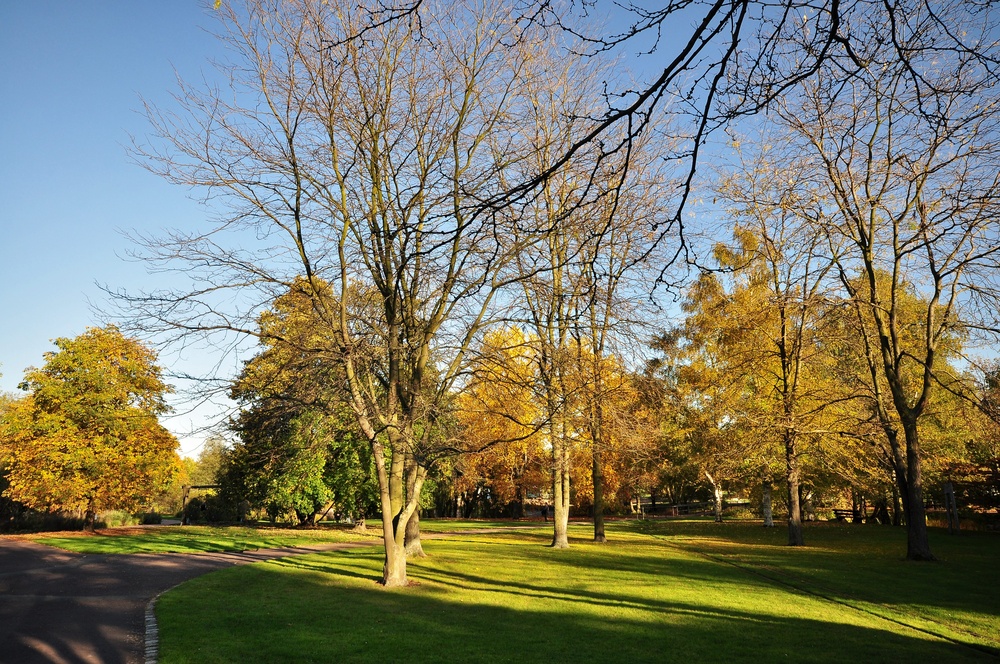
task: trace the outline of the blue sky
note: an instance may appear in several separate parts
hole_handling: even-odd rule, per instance
[[[127,150],[132,135],[141,140],[149,125],[140,111],[142,97],[156,105],[170,107],[177,75],[188,81],[213,76],[212,59],[225,56],[212,31],[216,21],[210,1],[104,0],[92,3],[54,1],[0,3],[0,374],[0,391],[14,392],[27,366],[41,364],[55,337],[71,337],[100,322],[94,310],[106,302],[99,284],[136,291],[158,285],[142,264],[125,259],[131,244],[122,231],[156,232],[160,229],[194,225],[211,213],[190,196],[198,194],[170,185],[131,162]],[[196,454],[206,433],[192,431],[204,425],[214,409],[204,406],[192,414],[181,408],[165,424],[181,438],[184,454]],[[212,369],[211,360],[189,350],[186,358],[162,357],[160,362],[175,370],[195,373]]]
[[[26,366],[40,364],[54,337],[73,337],[97,322],[91,305],[100,306],[104,298],[96,283],[135,289],[154,283],[142,265],[122,259],[130,245],[120,231],[135,229],[150,231],[182,225],[207,213],[182,189],[170,185],[130,162],[126,149],[130,134],[142,137],[148,126],[140,112],[140,95],[156,103],[169,104],[177,73],[189,79],[211,74],[210,58],[220,55],[219,44],[210,33],[215,21],[211,9],[196,1],[104,1],[98,2],[0,2],[0,373],[0,391],[15,391]],[[182,436],[198,420],[182,413],[166,424]],[[195,450],[201,436],[184,440],[185,450]]]

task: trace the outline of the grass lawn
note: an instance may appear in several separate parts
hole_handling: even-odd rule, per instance
[[[548,549],[549,534],[540,530],[481,535],[456,532],[448,538],[423,542],[429,558],[409,561],[409,577],[420,585],[387,591],[376,584],[383,563],[379,547],[307,555],[223,570],[189,581],[161,597],[158,604],[161,663],[194,662],[648,662],[787,661],[926,662],[995,661],[1000,655],[1000,537],[973,533],[954,538],[934,531],[932,545],[942,562],[917,564],[902,561],[906,534],[900,529],[824,523],[806,529],[808,548],[783,547],[784,529],[765,530],[758,525],[675,522],[612,522],[609,545],[587,543],[589,526],[571,526],[572,549]]]
[[[367,539],[377,542],[378,533],[371,529],[365,534],[359,534],[347,528],[328,527],[306,530],[283,528],[255,527],[168,526],[101,529],[96,534],[76,533],[44,533],[26,537],[35,542],[79,553],[94,554],[155,553],[191,553],[252,550],[267,548],[311,546],[331,542],[357,541]]]

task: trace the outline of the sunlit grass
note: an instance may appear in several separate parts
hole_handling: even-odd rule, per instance
[[[785,546],[785,529],[738,528],[728,524],[635,522],[626,525],[630,530],[652,534],[670,543],[740,566],[770,580],[841,602],[854,608],[938,634],[1000,649],[1000,573],[1000,535],[969,531],[953,537],[941,529],[931,529],[931,545],[940,561],[933,563],[917,563],[905,560],[905,529],[833,523],[812,524],[806,531],[807,547],[800,550]]]
[[[99,530],[94,535],[57,533],[32,535],[30,539],[39,543],[79,553],[99,554],[154,553],[194,553],[255,550],[267,548],[300,547],[332,542],[371,540],[375,542],[376,533],[359,534],[346,528],[325,527],[307,530],[259,527],[167,526]]]
[[[682,522],[611,523],[611,543],[599,546],[586,541],[589,529],[576,525],[570,550],[547,549],[550,534],[540,530],[488,535],[461,534],[423,544],[430,557],[409,561],[409,577],[420,585],[386,591],[377,584],[383,559],[377,547],[291,558],[221,571],[194,580],[160,597],[161,662],[265,661],[578,662],[757,661],[993,661],[989,648],[1000,648],[1000,608],[994,595],[1000,539],[977,536],[933,540],[943,562],[923,565],[902,561],[901,530],[858,527],[808,529],[809,548],[793,549],[783,546],[784,532],[749,525]]]

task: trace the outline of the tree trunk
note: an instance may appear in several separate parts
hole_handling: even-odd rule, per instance
[[[715,522],[719,523],[723,523],[722,512],[722,492],[721,485],[717,483],[709,472],[705,469],[704,473],[711,485],[713,494],[713,510]]]
[[[907,489],[906,502],[907,534],[907,560],[932,561],[936,559],[930,550],[922,489],[922,480],[919,455],[920,445],[916,421],[903,419],[903,424],[906,448],[907,473],[906,477]]]
[[[416,507],[404,526],[405,530],[404,547],[406,555],[412,557],[427,557],[422,548],[420,533],[419,507]],[[419,494],[420,488],[417,487],[418,467],[412,454],[407,454],[406,461],[406,495],[408,500],[416,500],[419,506]]]
[[[415,510],[407,522],[405,532],[405,552],[408,557],[426,557],[426,554],[422,548],[420,535],[419,514],[419,510]]]
[[[565,440],[553,440],[553,538],[551,546],[555,548],[569,548],[568,531],[570,481],[569,468],[569,451]]]
[[[768,480],[764,480],[762,484],[762,508],[764,523],[764,527],[774,527],[772,504],[772,483]]]
[[[723,518],[722,512],[723,506],[723,495],[721,487],[717,485],[713,487],[714,507],[714,520],[718,523],[723,523]]]
[[[391,537],[391,524],[384,528],[385,545],[386,544],[382,584],[387,587],[396,587],[409,585],[406,572],[406,556],[405,549],[397,545]]]
[[[85,532],[94,533],[95,531],[96,512],[93,500],[90,500],[85,511],[84,525],[83,528]]]
[[[594,541],[601,543],[607,542],[605,530],[604,512],[602,454],[596,443],[593,452],[592,479],[593,477]]]
[[[372,450],[379,487],[382,524],[382,534],[384,549],[384,559],[382,583],[387,587],[406,586],[408,582],[406,574],[406,557],[402,539],[397,540],[397,523],[401,508],[402,490],[397,488],[402,482],[402,463],[399,464],[399,473],[393,472],[398,465],[392,460],[391,472],[386,463],[385,449],[369,427],[365,432]],[[398,496],[398,500],[393,499]]]
[[[894,481],[892,489],[892,525],[897,527],[902,525],[904,520],[902,506],[901,506],[899,489],[898,485]]]
[[[801,516],[800,491],[799,489],[800,481],[795,437],[793,432],[786,430],[783,436],[786,456],[786,477],[788,493],[788,545],[793,546],[804,546],[804,540]]]

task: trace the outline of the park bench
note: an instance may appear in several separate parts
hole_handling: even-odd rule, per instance
[[[843,521],[854,520],[855,516],[854,510],[848,509],[832,509],[833,513],[837,521]]]

